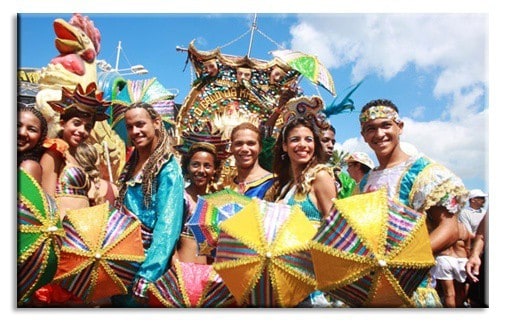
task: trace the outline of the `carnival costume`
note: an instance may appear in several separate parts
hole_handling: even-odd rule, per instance
[[[466,191],[461,180],[448,169],[424,156],[411,156],[408,160],[393,167],[381,170],[374,169],[365,176],[359,184],[361,192],[369,192],[377,190],[383,187],[387,187],[389,197],[406,205],[421,213],[425,214],[428,209],[433,206],[444,206],[451,214],[456,214],[459,210],[463,202]],[[412,297],[418,307],[442,307],[438,294],[435,289],[430,286],[430,275],[426,281],[425,279]]]
[[[231,182],[230,188],[237,192],[245,195],[252,198],[256,197],[260,199],[264,199],[264,198],[267,193],[273,186],[277,177],[270,173],[260,178],[250,182],[242,183],[237,183],[236,178]]]
[[[173,154],[169,154],[160,160],[157,166],[156,176],[152,184],[152,189],[146,206],[144,202],[146,197],[143,190],[143,183],[144,169],[133,178],[126,179],[128,164],[120,177],[120,182],[125,182],[126,190],[123,199],[123,204],[119,206],[139,219],[142,224],[142,239],[146,257],[136,274],[128,295],[112,296],[113,306],[130,307],[140,307],[141,305],[134,299],[133,294],[142,297],[146,297],[148,285],[166,272],[170,265],[173,254],[182,229],[183,219],[183,209],[184,183],[180,165]],[[131,159],[135,161],[137,156],[135,151]]]

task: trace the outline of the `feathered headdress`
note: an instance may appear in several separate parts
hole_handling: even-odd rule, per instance
[[[77,84],[76,88],[72,91],[62,86],[62,95],[60,101],[48,101],[47,103],[57,112],[62,116],[72,109],[76,109],[82,112],[88,113],[92,115],[96,121],[102,121],[108,119],[110,116],[106,113],[106,109],[110,106],[110,102],[103,100],[103,92],[97,92],[97,84],[94,82],[89,84],[85,91],[80,84]]]

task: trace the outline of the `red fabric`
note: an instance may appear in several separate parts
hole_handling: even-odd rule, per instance
[[[51,283],[44,286],[39,289],[34,293],[34,297],[39,301],[43,303],[50,304],[61,304],[70,302],[75,303],[83,303],[83,301],[72,294],[60,286],[61,285]]]

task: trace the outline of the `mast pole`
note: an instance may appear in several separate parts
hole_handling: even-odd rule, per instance
[[[117,49],[117,54],[115,67],[115,71],[118,71],[119,59],[121,48],[121,41],[119,41]]]
[[[255,12],[253,22],[251,28],[251,32],[249,46],[248,50],[247,57],[250,57],[250,55],[252,47],[254,32],[257,27],[256,23],[257,19],[257,15]]]

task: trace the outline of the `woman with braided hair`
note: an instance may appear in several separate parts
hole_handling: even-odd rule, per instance
[[[134,149],[119,178],[119,196],[116,203],[116,207],[134,215],[142,223],[142,236],[146,259],[141,265],[136,274],[128,295],[112,296],[112,303],[114,307],[147,307],[147,290],[149,283],[153,282],[163,274],[169,267],[182,229],[183,221],[184,193],[184,182],[180,166],[172,150],[171,139],[163,124],[161,117],[151,104],[140,102],[136,102],[127,107],[125,114],[125,126]]]
[[[100,160],[99,154],[94,145],[87,143],[81,143],[76,149],[75,159],[81,166],[88,176],[89,184],[90,182],[88,193],[89,202],[91,206],[97,205],[107,201],[111,207],[113,206],[118,195],[118,188],[112,183],[100,177],[102,176],[99,168]]]

